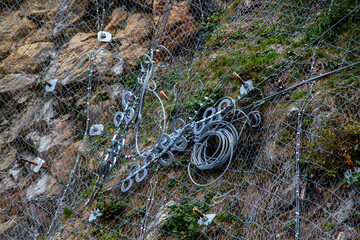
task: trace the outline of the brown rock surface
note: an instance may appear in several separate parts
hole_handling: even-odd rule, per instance
[[[118,55],[120,59],[124,59],[126,63],[125,67],[129,70],[137,65],[137,60],[138,62],[139,57],[147,52],[147,49],[141,46],[140,44],[136,43],[132,43],[125,40],[119,49],[119,51]]]
[[[91,52],[95,47],[97,40],[96,33],[78,33],[66,44],[63,47],[59,55],[58,65],[60,66],[56,74],[56,78],[64,85],[72,84],[77,81],[81,81],[87,78],[89,74],[90,58]]]
[[[40,72],[45,66],[46,68],[47,63],[51,58],[54,53],[55,47],[54,43],[48,42],[40,42],[38,43],[28,44],[20,47],[14,52],[9,55],[6,59],[1,62],[0,69],[0,73],[21,73],[25,72],[36,73]]]
[[[32,31],[36,29],[36,24],[29,20],[30,19],[20,17],[15,11],[14,14],[0,15],[1,22],[0,27],[0,63],[5,57],[17,49],[18,45],[20,45],[23,38],[29,35]]]
[[[7,75],[6,75],[2,78],[0,78],[0,98],[4,98],[1,96],[6,95],[12,95],[21,90],[33,84],[35,80],[35,77],[31,75],[19,74],[9,74]]]
[[[93,74],[95,75],[99,74],[108,75],[113,75],[111,70],[114,64],[114,58],[112,53],[105,47],[109,46],[105,43],[97,42],[97,37],[96,33],[79,33],[72,38],[63,48],[60,53],[58,62],[59,68],[55,76],[63,85],[69,85],[74,83],[83,81],[88,79],[90,71],[90,60],[91,56],[94,56],[93,63]]]
[[[88,0],[68,0],[66,1],[61,1],[58,8],[57,15],[55,19],[55,25],[53,31],[53,36],[56,37],[58,36],[71,26],[81,19],[86,13],[89,2]]]
[[[117,8],[115,9],[114,9],[110,17],[110,21],[107,25],[104,30],[107,31],[112,32],[110,33],[115,34],[117,30],[122,30],[124,29],[126,25],[126,21],[128,17],[128,12],[125,11],[124,8]]]
[[[44,6],[40,6],[30,10],[30,12],[26,14],[26,18],[28,19],[38,26],[38,28],[31,33],[24,43],[28,44],[38,42],[48,42],[52,40],[52,30],[54,27],[55,22],[54,21],[58,9],[54,6],[50,6],[50,9],[46,7],[46,9]]]
[[[190,3],[186,1],[178,3],[174,3],[171,11],[160,42],[172,52],[176,52],[180,46],[185,46],[189,44],[192,39],[198,32],[199,23],[196,21],[195,17],[192,13]],[[161,0],[157,0],[154,4],[154,9],[153,7],[154,15],[154,22],[159,23],[162,15],[165,9],[166,9],[167,1]]]
[[[142,43],[147,40],[151,40],[152,28],[152,18],[151,14],[148,14],[141,13],[137,14],[134,14],[129,17],[126,24],[126,29],[117,31],[114,35],[114,41],[119,41],[117,40],[125,39],[129,42],[140,43]]]
[[[136,3],[141,5],[146,8],[150,7],[149,8],[153,5],[154,0],[138,0],[134,2],[136,2]]]

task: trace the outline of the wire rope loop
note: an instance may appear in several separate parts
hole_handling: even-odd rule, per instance
[[[114,146],[114,151],[113,149],[114,155],[115,155],[119,154],[122,150],[124,146],[125,139],[122,137],[121,136],[119,140],[115,140],[117,141],[116,146]]]
[[[146,166],[152,162],[155,161],[155,154],[151,153],[152,154],[148,154],[143,158],[143,162],[144,166]],[[151,159],[149,163],[148,160],[150,158],[151,156]]]
[[[258,111],[251,111],[248,115],[248,124],[252,127],[250,128],[255,128],[259,127],[262,121],[261,113]]]
[[[238,137],[238,133],[236,129],[231,123],[227,122],[220,121],[216,121],[207,125],[203,130],[199,137],[198,142],[194,145],[191,157],[191,160],[188,165],[188,174],[190,179],[195,185],[200,186],[207,186],[219,180],[225,173],[229,169],[233,155],[237,147]],[[191,174],[190,167],[191,164],[195,165],[198,169],[203,170],[217,169],[226,164],[227,161],[227,165],[224,171],[214,180],[208,183],[204,184],[200,184],[196,182],[193,178]]]
[[[140,77],[137,78],[137,83],[141,85],[143,84],[144,80],[146,74],[141,73]]]
[[[153,62],[153,61],[149,55],[147,54],[143,54],[140,58],[140,65],[142,70],[144,71],[148,71],[152,68]]]
[[[217,110],[213,107],[209,107],[204,111],[203,116],[204,120],[206,118],[212,117],[210,119],[206,120],[206,123],[210,123],[216,121],[217,117],[217,115],[215,115],[216,111]]]
[[[130,166],[129,171],[129,177],[131,177],[140,169],[140,165],[138,163],[134,163]],[[134,172],[135,167],[136,169]]]
[[[125,109],[126,107],[126,106],[130,105],[130,104],[132,100],[133,94],[129,91],[125,91],[122,96],[122,104]]]
[[[174,120],[173,120],[171,124],[171,129],[174,133],[178,133],[179,131],[180,130],[175,127],[177,126],[175,125],[180,124],[180,127],[178,128],[183,128],[185,126],[185,122],[182,119],[178,118]]]
[[[199,122],[195,123],[195,125],[193,131],[195,135],[196,135],[200,134],[205,126],[205,122]]]
[[[164,156],[162,156],[159,158],[159,162],[163,165],[166,166],[170,166],[174,161],[174,157],[172,152],[171,151],[167,151],[163,154],[166,155],[167,155],[168,160],[166,161]]]
[[[224,98],[226,99],[220,100],[220,102],[218,104],[217,109],[219,112],[228,107],[232,105],[233,102],[228,98]]]
[[[157,55],[161,54],[160,58],[162,59],[166,59],[168,56],[169,61],[163,65],[156,63],[153,65],[159,68],[166,68],[172,65],[173,57],[171,53],[166,47],[162,45],[158,45],[155,49],[154,58]]]
[[[163,149],[167,148],[168,147],[169,147],[171,140],[170,136],[166,134],[163,134],[159,136],[158,140],[159,146]]]
[[[156,92],[157,87],[156,83],[154,83],[156,82],[151,79],[151,82],[153,86],[153,87],[152,89],[150,84],[148,84],[147,89],[154,92],[155,90]]]
[[[135,112],[133,108],[131,107],[129,107],[125,113],[124,119],[126,123],[128,123],[132,121],[135,115]]]
[[[135,177],[135,181],[138,183],[139,183],[144,180],[147,176],[148,175],[148,171],[147,168],[144,167],[142,168],[136,173]],[[142,177],[140,173],[143,172],[142,175]]]
[[[115,127],[119,128],[118,127],[120,126],[122,118],[123,120],[124,118],[124,114],[121,112],[119,111],[115,113],[114,116],[113,122],[114,122]]]
[[[174,150],[180,152],[186,151],[185,150],[188,144],[188,142],[184,136],[180,136],[176,141],[175,139],[174,145],[173,143],[172,150]]]
[[[131,178],[124,180],[121,185],[121,191],[125,193],[126,192],[133,186],[134,182]],[[128,184],[126,187],[126,183],[128,182]]]
[[[201,170],[205,170],[218,168],[225,164],[229,160],[231,152],[235,151],[237,144],[238,138],[238,134],[236,128],[230,123],[218,121],[210,124],[205,127],[200,135],[198,140],[196,144],[194,145],[191,157],[191,163]]]

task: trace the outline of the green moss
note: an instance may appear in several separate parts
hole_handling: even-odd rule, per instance
[[[255,83],[260,82],[270,69],[269,66],[273,64],[277,60],[282,57],[272,49],[266,49],[262,51],[251,52],[247,52],[242,55],[240,59],[237,58],[241,55],[241,51],[236,52],[234,55],[221,55],[214,59],[209,63],[209,67],[214,74],[215,77],[219,77],[223,75],[231,65],[232,66],[236,60],[237,61],[234,68],[243,78],[247,79],[251,79],[255,81]]]
[[[199,28],[199,30],[202,34],[206,35],[210,35],[218,26],[220,23],[223,16],[221,11],[213,11],[210,17],[205,18],[204,21],[205,22],[202,22]]]
[[[325,231],[329,231],[334,228],[335,228],[336,224],[334,223],[325,223]]]
[[[216,83],[209,84],[208,82],[209,86],[207,87],[200,87],[196,89],[194,93],[190,96],[185,104],[185,108],[189,113],[191,117],[196,111],[200,110],[200,105],[205,102],[205,97],[211,97],[211,99],[215,102],[219,100],[224,94],[224,89],[221,85],[219,86],[218,87]],[[202,116],[202,112],[209,106],[213,104],[211,101],[208,101],[206,105],[201,109],[200,116]]]
[[[303,91],[301,92],[297,92],[293,93],[290,97],[291,100],[295,101],[301,99],[302,99],[307,96],[308,96],[309,92],[307,91]]]

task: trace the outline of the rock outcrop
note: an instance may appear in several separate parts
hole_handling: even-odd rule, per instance
[[[2,117],[0,121],[0,170],[4,177],[0,179],[0,196],[4,200],[0,205],[1,210],[6,211],[7,217],[0,217],[0,230],[12,237],[17,224],[29,221],[38,222],[38,226],[32,226],[28,230],[35,239],[42,232],[40,225],[50,227],[48,215],[54,216],[58,203],[53,200],[58,198],[72,171],[95,171],[99,160],[90,154],[84,157],[79,149],[83,139],[87,117],[93,121],[104,121],[109,119],[118,106],[113,103],[118,103],[129,81],[127,74],[134,70],[138,70],[140,56],[147,52],[152,42],[161,17],[164,12],[165,1],[152,0],[128,1],[105,6],[105,15],[102,19],[102,9],[98,1],[83,0],[15,1],[0,1],[0,113]],[[175,2],[159,42],[175,54],[190,46],[193,37],[197,35],[199,25],[193,12],[191,3],[187,1]],[[111,44],[97,41],[98,27],[113,34]],[[45,86],[54,78],[58,80],[54,92],[46,93]],[[92,75],[91,104],[87,105],[88,77]],[[44,162],[39,171],[34,172],[32,163],[40,159]],[[91,152],[91,145],[88,141],[82,151],[87,153]],[[75,181],[88,181],[88,172]],[[24,232],[19,227],[17,238],[29,234]],[[75,159],[79,160],[79,165],[73,170]],[[31,205],[39,199],[43,201],[37,205]],[[20,207],[25,210],[21,213],[15,211]],[[91,110],[90,116],[87,116],[87,107]]]
[[[193,39],[198,33],[199,29],[199,25],[193,12],[190,2],[184,1],[182,2],[176,2],[173,6],[168,18],[168,21],[164,29],[161,39],[160,43],[169,49],[173,53],[184,50],[187,47],[191,46]],[[162,0],[158,0],[154,2],[153,12],[154,10],[154,22],[159,24],[162,16],[165,10],[167,5],[167,1]]]

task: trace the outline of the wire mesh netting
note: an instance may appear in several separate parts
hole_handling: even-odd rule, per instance
[[[338,239],[360,239],[360,166],[359,140],[360,136],[360,0],[277,0],[188,0],[137,0],[119,1],[97,0],[0,0],[0,182],[0,235],[2,239]]]

